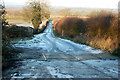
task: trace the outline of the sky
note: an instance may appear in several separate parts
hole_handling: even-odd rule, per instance
[[[118,3],[120,0],[49,0],[51,6],[54,7],[75,7],[90,8],[106,8],[117,9],[118,7]],[[4,0],[4,2],[7,8],[12,7],[22,7],[26,4],[24,3],[28,0]]]

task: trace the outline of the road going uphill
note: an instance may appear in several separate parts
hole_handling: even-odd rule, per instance
[[[44,32],[44,33],[36,35],[30,40],[24,40],[26,41],[21,40],[13,45],[14,46],[17,48],[20,48],[23,52],[18,55],[18,58],[21,60],[16,61],[16,65],[11,67],[3,72],[4,76],[2,77],[7,78],[14,78],[12,79],[19,78],[118,78],[118,58],[108,54],[105,54],[104,51],[97,49],[81,44],[76,43],[66,39],[62,39],[54,36],[53,31],[53,26],[51,21],[49,24],[49,25]]]

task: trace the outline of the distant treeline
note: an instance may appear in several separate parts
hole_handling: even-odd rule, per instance
[[[119,46],[118,41],[118,15],[114,13],[106,11],[101,10],[103,11],[97,12],[98,13],[92,12],[93,13],[89,14],[89,18],[85,19],[85,20],[80,18],[70,17],[59,18],[54,20],[53,23],[55,29],[55,33],[61,37],[70,39],[76,42],[77,42],[89,45],[93,47],[100,48],[100,49],[112,52],[116,55],[118,55],[119,51],[118,46]]]
[[[92,8],[94,9],[88,8],[50,8],[50,16],[53,18],[64,16],[75,16],[88,17],[90,13],[94,11],[96,13],[100,11],[101,10],[103,9],[96,9]],[[23,14],[24,14],[24,13],[23,9],[12,9],[8,8],[6,9],[7,13],[7,17],[8,19],[17,20],[25,20],[25,18]],[[106,9],[104,10],[110,11],[114,11],[114,13],[118,11],[115,9]]]
[[[8,9],[10,8],[6,9],[7,13],[6,14],[6,18],[9,20],[24,20],[23,13],[22,9]]]

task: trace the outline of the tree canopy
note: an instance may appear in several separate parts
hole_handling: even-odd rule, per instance
[[[23,8],[23,15],[26,21],[32,22],[32,23],[34,27],[34,29],[36,29],[37,30],[39,26],[43,19],[45,19],[49,18],[50,12],[49,13],[49,8],[47,4],[47,0],[30,0],[26,3],[26,7]]]

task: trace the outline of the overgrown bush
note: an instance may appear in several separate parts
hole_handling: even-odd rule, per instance
[[[34,35],[32,34],[34,33],[30,31],[32,31],[32,28],[25,27],[13,25],[9,25],[7,21],[6,22],[5,13],[1,16],[2,22],[2,69],[4,69],[8,67],[13,64],[11,61],[11,60],[14,56],[15,58],[17,54],[21,52],[17,50],[11,45],[10,41],[11,39],[10,38],[22,37],[26,37]]]
[[[32,22],[32,23],[34,27],[34,33],[37,34],[38,32],[39,25],[42,23],[42,20],[47,19],[51,16],[50,15],[48,4],[46,1],[38,0],[34,0],[32,1],[28,1],[26,5],[27,5],[23,10],[23,15],[25,19],[26,20],[30,22]]]
[[[115,13],[112,13],[107,11],[103,11],[103,10],[101,11],[96,13],[92,13],[90,14],[88,19],[87,20],[83,20],[79,18],[71,17],[66,17],[59,19],[53,21],[53,25],[54,25],[56,31],[62,35],[64,37],[71,35],[75,36],[70,38],[70,39],[73,38],[71,39],[77,42],[82,43],[89,45],[93,47],[100,48],[100,49],[110,51],[114,53],[112,54],[118,55],[120,50],[119,51],[118,44],[119,43],[120,43],[118,40],[119,35],[118,32],[119,32],[118,29],[118,15],[117,17]]]
[[[103,37],[108,36],[112,35],[111,34],[111,32],[113,32],[113,33],[117,32],[115,30],[114,32],[110,30],[117,28],[115,27],[117,27],[117,24],[113,25],[114,24],[113,21],[114,23],[114,19],[115,17],[112,13],[104,11],[99,11],[101,12],[95,13],[93,15],[93,12],[91,17],[90,15],[90,17],[87,21],[87,27],[88,31],[87,29],[88,33],[89,34],[94,37],[95,36]],[[111,28],[113,29],[110,29],[112,25],[114,26]]]
[[[33,29],[29,27],[25,27],[21,26],[11,25],[12,26],[8,26],[6,30],[7,34],[7,36],[11,38],[22,37],[28,37],[33,36]]]
[[[84,21],[82,19],[75,17],[64,17],[64,18],[57,20],[54,21],[53,24],[55,28],[55,30],[59,33],[63,35],[61,36],[65,36],[74,37],[75,35],[79,35],[80,33],[84,33],[85,31],[85,26],[86,28]]]
[[[117,38],[118,34],[118,17],[114,14],[110,12],[102,11],[99,12],[94,14],[98,14],[95,16],[90,16],[90,18],[86,21],[87,25],[87,34],[92,37],[90,43],[92,45],[94,44],[95,45],[102,49],[106,50],[113,51],[118,47],[118,36]]]
[[[13,50],[15,49],[11,46],[9,37],[7,35],[8,33],[6,31],[8,23],[8,21],[7,23],[4,15],[3,13],[2,18],[2,69],[4,69],[9,66],[10,66],[10,64],[9,59],[15,55],[17,53]]]
[[[74,22],[73,29],[73,35],[77,35],[84,34],[86,31],[86,27],[85,22],[81,19],[79,19],[75,24]]]

